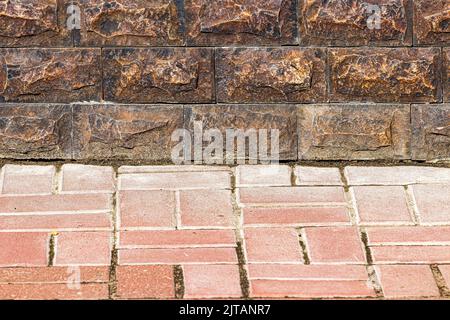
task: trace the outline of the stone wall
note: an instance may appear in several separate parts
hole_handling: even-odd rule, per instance
[[[224,130],[228,128],[280,129],[280,152],[283,160],[437,160],[450,158],[450,4],[447,0],[155,0],[0,0],[0,156],[4,158],[27,159],[120,159],[169,161],[172,147],[171,133],[178,128],[192,129],[193,121],[203,121],[204,126]],[[81,17],[79,28],[76,24],[78,11]]]

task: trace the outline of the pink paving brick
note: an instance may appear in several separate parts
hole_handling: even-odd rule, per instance
[[[412,188],[418,208],[421,221],[425,223],[450,223],[450,183],[445,185],[414,185]]]
[[[225,166],[218,166],[196,165],[162,165],[160,166],[156,165],[154,166],[121,166],[118,170],[119,174],[138,174],[161,173],[165,173],[188,172],[218,172],[220,171],[231,172],[230,168]]]
[[[120,233],[120,248],[136,248],[140,247],[157,248],[211,247],[236,247],[236,239],[234,230],[165,230],[161,231],[155,230],[153,231],[128,231]]]
[[[162,173],[140,174],[126,174],[120,175],[120,190],[137,190],[160,189],[188,189],[203,188],[226,189],[231,188],[231,173],[226,171],[219,171],[215,172],[170,172]]]
[[[49,236],[47,233],[0,233],[0,267],[9,266],[47,266],[48,250],[49,246],[48,242]]]
[[[400,227],[370,227],[366,228],[369,245],[408,245],[431,244],[445,244],[450,245],[450,226],[427,227],[419,226],[409,227],[404,226]]]
[[[244,204],[268,204],[272,203],[295,204],[337,203],[344,205],[345,203],[344,189],[339,187],[284,187],[270,188],[263,187],[261,188],[244,188],[239,190],[240,194],[240,202]]]
[[[108,299],[109,291],[108,284],[90,283],[81,285],[79,289],[72,289],[68,288],[67,284],[58,284],[50,283],[48,284],[0,284],[0,299],[29,300],[104,300]]]
[[[244,230],[248,261],[252,263],[257,262],[303,263],[301,247],[299,241],[299,237],[295,229],[283,228],[248,228]]]
[[[348,211],[345,207],[299,207],[297,208],[244,208],[244,224],[249,225],[300,225],[298,226],[311,225],[320,226],[325,225],[344,224],[350,222]]]
[[[10,165],[5,165],[2,170],[3,178],[3,187],[0,185],[0,194],[51,194],[53,189],[53,180],[55,172],[55,166],[32,166]]]
[[[235,248],[176,248],[172,249],[123,249],[119,250],[119,263],[125,265],[150,264],[220,264],[237,264],[238,261]]]
[[[291,186],[291,168],[286,165],[260,165],[258,166],[244,165],[237,168],[238,174],[238,186]]]
[[[57,235],[55,261],[55,265],[109,265],[111,261],[111,232],[63,232]]]
[[[62,177],[62,184],[61,188],[62,192],[79,191],[114,192],[115,187],[114,178],[114,172],[112,167],[94,166],[71,164],[67,164],[62,167],[61,173]]]
[[[382,286],[385,297],[390,298],[415,297],[439,297],[439,292],[432,274],[430,267],[426,265],[392,265],[390,266],[380,266],[376,267],[377,272]]]
[[[408,246],[391,246],[371,247],[371,250],[373,258],[376,263],[387,263],[391,264],[396,263],[413,263],[420,264],[424,263],[428,264],[441,263],[450,263],[450,246],[416,246],[410,245]]]
[[[58,213],[65,212],[70,212],[75,211],[79,212],[94,211],[107,211],[112,209],[112,202],[111,195],[103,194],[65,194],[63,195],[33,196],[16,197],[12,196],[0,197],[0,214],[11,213],[53,212]]]
[[[296,185],[314,186],[342,186],[343,184],[340,173],[339,168],[316,167],[300,166],[295,167],[295,173],[297,178]]]
[[[180,191],[180,204],[181,226],[190,226],[223,227],[232,227],[234,223],[234,216],[232,204],[231,191],[225,190],[196,190],[192,191]]]
[[[175,193],[170,191],[121,191],[119,200],[120,206],[120,228],[137,227],[173,227],[176,225],[175,218],[175,212],[176,208],[175,199]]]
[[[442,275],[443,276],[446,283],[448,289],[449,288],[450,290],[450,265],[439,265],[439,270],[441,271]]]
[[[446,183],[450,182],[450,168],[439,168],[429,167],[409,166],[387,167],[362,167],[350,166],[345,168],[346,176],[350,185],[406,185],[420,183]]]
[[[367,281],[346,281],[335,280],[331,281],[311,280],[291,280],[287,281],[273,280],[253,280],[251,283],[251,296],[257,298],[283,298],[287,297],[306,298],[345,298],[368,297],[375,297],[375,292]]]
[[[9,268],[0,268],[0,283],[4,284],[9,283],[66,283],[70,282],[72,276],[74,276],[82,282],[96,282],[100,283],[102,282],[107,283],[109,280],[109,267],[78,267],[74,268],[60,267],[31,267]]]
[[[365,263],[365,258],[363,249],[357,229],[354,227],[321,227],[317,228],[305,228],[307,248],[312,263]]]
[[[109,213],[94,213],[90,214],[62,214],[40,215],[16,215],[0,216],[0,230],[31,230],[35,229],[49,231],[68,229],[90,229],[95,228],[108,229],[112,229],[111,214]]]
[[[123,299],[140,299],[149,298],[153,299],[170,298],[175,298],[174,279],[174,272],[172,266],[118,266],[116,271],[117,289],[117,297]]]
[[[413,223],[407,203],[406,190],[401,186],[362,186],[360,187],[354,187],[353,190],[361,222],[366,223],[387,223],[398,222]]]
[[[240,285],[240,277],[238,265],[185,265],[183,269],[185,289],[185,298],[189,299],[204,298],[238,298],[242,296],[242,293]]]

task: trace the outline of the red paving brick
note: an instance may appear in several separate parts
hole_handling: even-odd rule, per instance
[[[322,228],[306,228],[305,230],[307,246],[311,261],[314,263],[364,263],[365,261],[364,253],[357,228],[351,227],[324,227]]]
[[[152,299],[175,298],[174,275],[174,271],[172,266],[118,266],[116,271],[117,291],[117,298],[124,299],[143,299],[147,298]]]
[[[240,284],[239,269],[237,265],[187,265],[183,267],[185,291],[184,297],[189,299],[208,298],[238,298],[242,296],[242,292]]]
[[[350,192],[346,195],[338,168],[297,167],[281,166],[278,171],[271,167],[240,166],[233,170],[227,167],[171,166],[121,167],[116,181],[112,167],[88,166],[67,164],[58,173],[54,166],[3,166],[0,177],[0,299],[174,299],[176,285],[184,285],[184,298],[242,298],[240,268],[247,270],[251,298],[363,298],[379,296],[372,285],[380,281],[385,298],[439,298],[439,291],[430,266],[436,264],[449,287],[450,283],[450,217],[449,203],[450,169],[426,167],[346,167],[345,173],[358,210],[351,211]],[[115,278],[110,278],[111,252],[114,240],[118,253]],[[78,289],[70,285],[79,265],[81,285]],[[369,252],[376,271],[374,275],[367,267],[365,249]],[[184,278],[174,279],[174,266],[181,266]],[[236,199],[231,189],[232,172],[236,172]],[[110,298],[109,286],[113,283],[117,289]],[[117,237],[113,237],[113,221],[118,228]],[[367,237],[368,248],[364,248],[364,233]],[[112,198],[117,187],[117,202]],[[236,250],[241,241],[241,250]]]
[[[354,187],[353,189],[357,206],[360,219],[364,223],[392,223],[396,222],[413,223],[407,203],[406,190],[401,186],[363,186],[359,187]]]
[[[431,270],[429,266],[423,265],[390,265],[388,266],[381,266],[375,267],[379,276],[384,294],[385,297],[390,298],[419,297],[439,297],[439,291]]]

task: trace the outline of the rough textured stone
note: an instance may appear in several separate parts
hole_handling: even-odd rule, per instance
[[[44,46],[71,45],[70,31],[65,26],[64,3],[70,2],[66,0],[0,0],[0,47]],[[58,6],[61,8],[59,11]]]
[[[411,27],[408,28],[407,13],[409,10],[409,0],[332,0],[328,1],[316,0],[305,0],[300,2],[299,18],[300,38],[300,42],[304,45],[341,45],[345,46],[352,45],[410,45],[412,41],[411,32]],[[369,5],[379,5],[381,12],[380,28],[378,29],[368,24],[370,18],[375,13],[370,9]]]
[[[81,27],[80,36],[75,38],[76,43],[95,46],[106,45],[179,45],[183,44],[183,23],[181,1],[177,0],[117,0],[113,2],[102,0],[78,0],[78,4],[81,9]]]
[[[62,103],[88,100],[99,100],[101,96],[101,90],[100,49],[0,49],[0,101],[13,102],[33,102]]]
[[[244,48],[235,49],[218,49],[216,58],[217,82],[217,101],[222,102],[234,102],[238,103],[259,102],[324,102],[326,98],[325,63],[325,52],[320,49],[266,48]]]
[[[343,160],[358,159],[362,160],[377,159],[410,159],[410,110],[408,105],[319,105],[313,106],[301,106],[298,113],[299,139],[299,159],[308,160]]]
[[[412,156],[414,160],[430,160],[450,159],[450,103],[438,106],[422,105],[416,105],[412,106],[412,127],[413,131],[412,138]]]
[[[177,48],[147,49],[107,49],[103,50],[104,62],[104,92],[106,100],[128,103],[155,103],[160,102],[199,103],[208,103],[214,101],[214,86],[213,53],[212,49]]]
[[[443,81],[444,95],[444,99],[446,102],[450,102],[450,48],[444,48],[443,51],[444,60],[443,73]]]
[[[74,157],[87,159],[98,158],[161,160],[169,160],[172,146],[171,137],[173,131],[179,128],[183,128],[183,112],[181,106],[166,107],[160,106],[115,105],[99,104],[89,105],[74,105],[74,130],[73,134],[74,148]]]
[[[440,48],[363,48],[361,49],[329,49],[330,77],[330,101],[335,102],[362,101],[385,102],[437,102],[441,100],[441,75]]]
[[[437,45],[441,44],[448,45],[450,44],[450,6],[448,0],[414,0],[414,25],[415,32],[414,36],[416,44],[432,44]]]
[[[226,145],[226,130],[232,128],[236,130],[240,130],[244,133],[253,128],[258,135],[258,130],[267,130],[268,151],[267,154],[270,155],[271,146],[270,129],[279,129],[279,150],[280,160],[297,160],[297,131],[296,108],[285,105],[275,105],[271,106],[261,105],[219,105],[209,106],[205,105],[203,106],[192,106],[186,109],[185,114],[186,127],[193,135],[195,122],[201,122],[203,126],[203,132],[209,129],[219,129],[224,138],[223,145],[225,151]],[[246,146],[246,154],[248,159],[248,146]],[[205,146],[209,146],[209,141]]]
[[[59,105],[31,105],[13,104],[0,105],[0,157],[5,158],[42,158],[49,159],[70,158],[71,150],[71,111],[69,106]]]
[[[258,44],[297,44],[297,0],[223,0],[219,1],[201,0],[185,0],[188,43],[196,45],[218,45],[241,44],[245,45]]]

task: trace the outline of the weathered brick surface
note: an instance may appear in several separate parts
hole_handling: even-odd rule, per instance
[[[448,45],[450,41],[449,29],[449,25],[448,21],[450,16],[447,0],[414,0],[414,11],[415,41],[418,44],[425,45],[437,45],[444,44]]]
[[[38,233],[35,232],[31,233],[0,233],[0,243],[5,244],[0,251],[0,267],[10,267],[15,266],[19,267],[42,266],[46,266],[48,262],[48,247],[49,235],[45,233]]]
[[[70,46],[71,39],[69,30],[65,28],[66,19],[64,7],[69,1],[63,0],[15,0],[13,1],[2,1],[0,4],[0,47],[51,46]]]
[[[70,107],[65,105],[30,105],[12,103],[0,106],[0,157],[5,158],[14,158],[19,159],[23,158],[34,159],[67,159],[71,157],[71,114]]]
[[[296,122],[295,107],[286,105],[274,105],[270,106],[264,105],[205,105],[203,106],[190,106],[185,109],[185,128],[189,130],[193,136],[195,124],[201,122],[204,134],[209,129],[219,130],[224,138],[223,145],[226,152],[226,130],[232,128],[240,130],[243,135],[247,134],[247,139],[260,142],[262,141],[258,135],[258,130],[267,130],[266,133],[268,149],[265,154],[270,158],[272,154],[271,150],[272,144],[272,134],[271,130],[279,130],[279,160],[289,160],[297,157],[296,151],[297,147],[297,127]],[[244,160],[249,158],[254,160],[258,160],[255,156],[249,154],[248,145],[246,145],[245,150],[246,151]],[[236,154],[225,153],[224,159],[232,158],[236,158]],[[203,151],[209,155],[207,147],[210,143],[206,143]]]
[[[444,98],[445,102],[450,102],[450,48],[443,48],[443,60],[444,58],[443,78]]]
[[[104,45],[133,46],[182,45],[184,41],[183,32],[184,23],[182,15],[182,11],[181,2],[176,0],[158,0],[154,1],[142,0],[125,0],[115,1],[106,5],[105,1],[101,0],[76,0],[75,3],[81,8],[81,29],[75,39],[75,43],[85,46],[100,46]]]
[[[441,98],[441,75],[440,48],[372,48],[356,49],[340,48],[329,50],[330,86],[330,101],[335,102],[360,101],[381,102],[439,102]]]
[[[195,45],[229,45],[233,44],[250,45],[281,44],[279,45],[293,44],[297,44],[297,1],[293,0],[282,1],[280,0],[271,0],[262,2],[257,0],[234,0],[218,1],[196,0],[185,0],[186,13],[187,32],[188,43]]]
[[[104,96],[105,100],[126,103],[163,103],[167,102],[180,103],[210,103],[214,101],[214,87],[213,50],[204,48],[199,49],[191,48],[138,49],[136,48],[114,49],[103,49],[103,60],[104,69],[103,76]]]
[[[429,160],[450,159],[450,104],[444,104],[439,106],[413,105],[411,113],[412,117],[412,158],[415,160]]]
[[[0,194],[51,194],[53,189],[53,181],[56,170],[54,166],[32,166],[10,165],[5,165],[1,170],[1,175],[3,175],[3,184],[0,188]]]
[[[331,0],[331,1],[311,0],[299,1],[300,22],[299,26],[301,43],[304,45],[338,45],[342,46],[351,45],[411,45],[411,25],[408,25],[409,4],[409,0],[378,0],[366,1],[362,0],[352,1]],[[368,22],[369,18],[376,12],[370,9],[369,5],[378,5],[380,8],[380,28],[377,28]]]
[[[217,101],[222,102],[247,103],[258,102],[326,102],[325,66],[325,52],[320,49],[310,49],[254,48],[240,49],[219,49],[216,54]]]
[[[171,140],[171,135],[174,130],[183,127],[183,112],[181,107],[144,106],[128,105],[83,104],[73,106],[74,132],[73,144],[74,158],[81,159],[103,158],[108,159],[114,158],[119,159],[143,159],[166,160],[170,159],[171,149],[175,144]]]
[[[101,100],[101,62],[100,49],[0,49],[0,101],[7,102],[26,102],[61,103],[78,101]]]
[[[358,159],[362,160],[385,159],[408,159],[410,155],[410,111],[409,106],[403,105],[334,105],[302,106],[298,108],[299,144],[299,160],[345,160]]]

